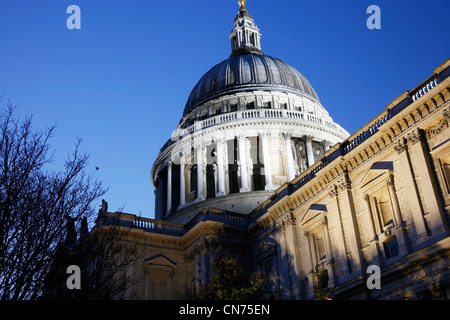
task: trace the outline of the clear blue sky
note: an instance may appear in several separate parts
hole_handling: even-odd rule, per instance
[[[111,188],[105,197],[112,212],[125,206],[123,211],[152,218],[154,214],[154,194],[150,179],[151,167],[161,147],[170,137],[180,119],[190,91],[205,72],[230,55],[229,35],[238,9],[238,0],[217,1],[89,0],[0,0],[0,93],[5,95],[0,105],[3,109],[8,99],[18,106],[17,115],[33,114],[36,130],[54,124],[58,125],[52,144],[56,149],[55,168],[61,167],[78,136],[83,139],[82,150],[91,155],[89,171]],[[334,120],[353,133],[382,111],[388,103],[405,91],[410,90],[431,74],[433,69],[450,57],[450,0],[417,1],[413,0],[341,0],[304,1],[300,0],[247,0],[247,7],[261,31],[263,51],[292,65],[307,77]],[[81,30],[67,30],[67,7],[73,3],[81,8]],[[366,8],[373,3],[381,8],[381,30],[368,30]]]

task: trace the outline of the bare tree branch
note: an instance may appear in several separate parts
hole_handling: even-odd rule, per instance
[[[42,285],[53,262],[58,245],[65,240],[67,222],[69,218],[81,221],[84,217],[91,221],[96,214],[93,204],[105,191],[100,183],[84,173],[89,157],[79,153],[80,140],[76,142],[74,153],[66,160],[64,168],[61,172],[49,172],[43,169],[53,161],[52,149],[49,142],[53,135],[55,126],[50,127],[44,131],[32,131],[32,117],[26,117],[22,122],[14,118],[14,108],[9,102],[7,108],[0,115],[0,299],[37,299],[42,293]]]

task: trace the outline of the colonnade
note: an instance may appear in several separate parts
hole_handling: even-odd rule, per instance
[[[290,134],[286,133],[281,134],[276,137],[264,131],[256,136],[250,136],[243,134],[236,136],[233,140],[215,139],[207,145],[203,143],[194,144],[177,152],[173,152],[173,156],[166,161],[163,168],[159,170],[156,197],[156,214],[160,219],[189,204],[199,202],[208,198],[224,196],[228,194],[262,190],[274,190],[281,184],[273,182],[273,171],[274,165],[282,165],[285,181],[291,181],[301,172],[295,165],[292,144],[293,139],[301,139],[305,146],[305,154],[308,168],[314,163],[313,136],[294,137]],[[272,154],[275,149],[283,154],[283,164],[275,163]],[[249,147],[256,151],[257,155],[250,156]],[[328,150],[330,143],[325,140],[324,151]],[[256,139],[257,146],[251,144],[248,139]],[[260,183],[255,182],[255,178],[260,178]],[[177,170],[175,175],[173,170]],[[164,169],[165,173],[161,174]]]

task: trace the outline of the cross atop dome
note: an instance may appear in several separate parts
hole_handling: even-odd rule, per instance
[[[240,10],[246,10],[245,4],[246,6],[246,0],[239,0],[239,3],[238,1],[240,8]]]
[[[263,54],[261,47],[260,41],[261,33],[260,35],[259,30],[252,17],[248,12],[246,8],[246,0],[238,0],[239,7],[239,11],[234,21],[234,28],[229,37],[231,41],[232,48],[232,52],[230,56],[236,56],[244,54],[251,53]]]

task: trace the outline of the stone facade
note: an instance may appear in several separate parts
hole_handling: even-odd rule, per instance
[[[324,275],[326,296],[336,299],[407,299],[450,298],[450,213],[450,59],[441,65],[421,84],[392,101],[380,114],[351,136],[332,121],[317,99],[290,93],[253,91],[249,94],[226,95],[203,103],[186,114],[171,141],[162,150],[152,171],[152,179],[156,183],[157,197],[156,220],[121,213],[121,224],[132,228],[128,240],[139,243],[145,252],[132,269],[139,285],[129,289],[141,299],[190,299],[214,272],[213,259],[221,253],[235,256],[249,274],[258,273],[263,275],[269,290],[282,299],[315,299],[314,270],[321,270]],[[214,188],[208,190],[206,177],[209,173],[206,168],[191,175],[188,163],[195,163],[199,167],[206,162],[212,143],[217,157]],[[231,112],[204,119],[183,127],[183,123],[195,113],[213,114],[216,107],[234,105],[234,98],[238,107]],[[265,164],[270,163],[270,170],[257,173],[265,176],[264,183],[258,182],[248,171],[259,161],[253,161],[260,151]],[[264,94],[269,94],[276,108],[243,110],[250,96],[259,105]],[[380,267],[381,289],[369,289],[366,282],[370,276],[370,266]],[[233,186],[229,170],[230,152],[239,155],[237,183]],[[314,112],[292,109],[303,100],[309,99]],[[194,135],[202,136],[204,143],[191,145]],[[192,177],[198,177],[196,188],[191,188]],[[260,49],[259,35],[252,44]],[[224,116],[233,117],[231,121],[220,122]],[[303,150],[307,165],[302,164],[301,155]],[[182,195],[174,203],[174,192]],[[250,30],[259,32],[254,24]],[[252,161],[252,166],[242,164]],[[195,189],[196,195],[188,194]],[[269,112],[280,116],[269,116]]]

